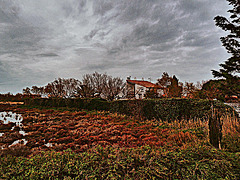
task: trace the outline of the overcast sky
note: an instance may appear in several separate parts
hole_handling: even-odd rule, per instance
[[[218,65],[229,57],[219,39],[225,33],[215,25],[213,18],[217,15],[229,16],[227,11],[230,7],[225,0],[174,0],[170,1],[164,0],[0,0],[0,93],[13,92],[11,93],[21,92],[25,86],[44,85],[58,77],[82,79],[82,75],[96,71],[100,73],[106,73],[115,77],[119,76],[124,79],[128,76],[139,79],[150,78],[153,82],[161,76],[163,72],[167,72],[171,75],[175,74],[182,82],[207,80],[212,78],[211,69],[219,69]]]

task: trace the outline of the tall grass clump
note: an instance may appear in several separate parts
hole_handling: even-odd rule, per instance
[[[223,148],[231,152],[240,152],[240,119],[237,117],[226,116],[222,117],[223,124],[222,131],[223,135],[222,144],[222,148]]]

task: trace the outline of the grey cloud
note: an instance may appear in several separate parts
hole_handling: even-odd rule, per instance
[[[19,10],[11,1],[0,0],[0,22],[12,23],[17,21],[18,19],[17,15]]]
[[[43,53],[41,54],[37,54],[37,56],[42,57],[52,57],[59,56],[55,53]]]
[[[32,28],[20,25],[18,26],[9,26],[6,30],[1,33],[0,32],[0,36],[2,43],[5,45],[0,47],[0,51],[3,53],[21,53],[25,50],[29,50],[34,48],[38,42],[38,39],[35,35]]]
[[[77,13],[80,14],[84,12],[86,10],[84,9],[86,6],[86,0],[79,0],[77,1],[73,2],[75,3],[70,3],[66,1],[64,3],[63,1],[62,7],[63,11],[67,17],[72,15],[73,11],[76,9],[77,9]]]
[[[102,16],[106,13],[113,8],[113,2],[108,0],[109,1],[105,1],[100,0],[96,1],[93,5],[94,12],[96,15],[100,15]]]
[[[184,0],[169,1],[161,0],[68,0],[41,0],[37,1],[21,0],[6,1],[0,0],[0,68],[1,82],[9,85],[0,85],[0,92],[5,91],[7,87],[16,90],[28,85],[46,83],[57,77],[70,77],[81,78],[83,74],[98,71],[125,78],[130,75],[133,77],[157,79],[165,71],[178,76],[182,81],[189,80],[194,81],[211,78],[211,69],[218,68],[218,64],[229,56],[221,46],[219,39],[224,33],[217,29],[214,24],[213,17],[219,14],[225,15],[228,8],[227,3],[221,0],[212,1],[204,0],[198,0],[194,1]]]
[[[194,33],[189,32],[191,33],[187,33],[182,37],[182,41],[181,45],[185,47],[209,47],[214,46],[215,41],[210,37],[212,36],[208,36],[204,37],[205,36],[198,33],[198,35],[196,32]]]

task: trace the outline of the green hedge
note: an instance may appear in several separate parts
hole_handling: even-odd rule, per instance
[[[120,113],[141,118],[154,119],[152,118],[159,119],[166,121],[186,119],[194,119],[196,118],[207,119],[209,115],[211,115],[212,109],[215,109],[222,114],[227,113],[233,113],[234,111],[233,109],[217,101],[204,100],[194,99],[182,99],[178,98],[170,99],[146,100],[124,100],[114,101],[110,102],[102,99],[79,99],[81,98],[73,99],[51,98],[50,99],[44,98],[38,98],[34,99],[29,99],[25,100],[25,104],[30,106],[53,107],[66,107],[82,109],[89,110],[102,110]]]
[[[170,120],[192,119],[199,118],[203,119],[207,119],[211,114],[213,108],[217,114],[218,113],[223,114],[227,113],[231,115],[233,114],[234,110],[228,106],[227,106],[220,102],[216,101],[193,99],[185,99],[175,98],[173,99],[169,99],[147,100],[136,100],[116,101],[112,102],[111,111],[116,112],[123,113],[128,115],[132,115],[144,117],[148,119],[154,119],[152,118],[158,119],[172,121]]]
[[[82,99],[78,98],[74,99],[54,98],[37,98],[33,99],[27,99],[23,102],[25,102],[25,105],[32,106],[51,107],[63,107],[76,108],[90,110],[104,110],[109,111],[110,109],[110,104],[108,101],[101,99]]]
[[[75,153],[70,150],[60,153],[52,151],[39,153],[34,156],[28,158],[22,157],[16,157],[9,155],[5,157],[0,157],[0,177],[3,179],[105,179],[103,180],[112,179],[240,179],[240,163],[239,165],[240,156],[236,154],[232,154],[206,146],[198,146],[189,148],[185,150],[173,151],[166,151],[163,149],[156,150],[147,146],[136,149],[129,149],[98,146],[88,151],[81,153]]]

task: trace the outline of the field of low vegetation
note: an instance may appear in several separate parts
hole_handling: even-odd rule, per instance
[[[0,144],[1,148],[0,153],[0,175],[1,179],[108,179],[240,179],[240,127],[239,120],[235,117],[225,115],[220,118],[223,123],[221,149],[214,148],[209,142],[209,133],[208,120],[199,119],[177,120],[169,122],[153,119],[144,119],[137,117],[105,111],[87,111],[64,107],[52,109],[48,108],[32,108],[24,106],[11,106],[1,105],[0,110],[6,112],[12,112],[4,116],[21,115],[23,119],[20,126],[15,123],[0,124]]]
[[[124,179],[155,179],[178,180],[183,179],[194,180],[211,179],[240,180],[240,118],[239,113],[240,91],[240,0],[227,0],[227,4],[231,6],[228,17],[219,15],[214,18],[215,24],[224,31],[226,36],[220,38],[222,45],[230,55],[220,66],[220,70],[211,70],[213,76],[217,79],[195,84],[191,82],[180,82],[176,75],[170,75],[165,71],[156,83],[142,80],[131,80],[131,76],[127,77],[126,83],[122,78],[96,72],[89,74],[85,74],[81,80],[72,78],[59,78],[42,86],[27,87],[15,95],[10,93],[0,95],[0,179],[31,179],[58,179],[62,180],[75,179],[95,180]],[[155,58],[160,53],[161,64],[169,59],[171,40],[175,38],[166,32],[155,32],[165,16],[172,19],[177,19],[171,13],[167,16],[168,8],[173,9],[181,15],[176,25],[175,20],[167,23],[171,27],[177,27],[177,34],[182,33],[181,20],[185,20],[190,9],[194,9],[194,14],[203,14],[194,5],[186,1],[177,3],[182,7],[178,9],[159,0],[159,4],[152,4],[148,2],[134,3],[130,4],[123,2],[117,6],[113,3],[104,3],[98,9],[98,2],[88,4],[79,2],[75,9],[73,2],[57,5],[64,12],[63,21],[71,30],[56,31],[75,37],[73,43],[67,42],[67,48],[82,46],[77,35],[72,36],[75,25],[80,24],[73,18],[78,18],[78,9],[83,9],[88,14],[80,12],[81,20],[85,16],[93,20],[97,16],[97,22],[101,22],[100,26],[96,23],[95,30],[86,36],[84,43],[92,40],[103,39],[108,34],[108,39],[120,37],[112,31],[105,33],[104,28],[121,21],[118,25],[125,24],[133,21],[126,18],[129,9],[134,16],[134,20],[142,19],[130,34],[124,34],[123,28],[117,31],[125,37],[130,37],[122,45],[131,45],[130,52],[136,49],[138,54],[125,51],[121,54],[118,48],[114,56],[124,57],[122,62],[117,62],[118,67],[129,57],[137,65],[123,66],[130,73],[132,68],[141,67],[140,60],[144,58],[144,65],[151,61],[153,49]],[[58,39],[54,36],[55,22],[48,19],[46,26],[37,26],[32,30],[32,20],[40,20],[45,23],[44,17],[38,12],[33,14],[27,3],[20,6],[17,2],[7,3],[0,1],[4,8],[0,8],[5,24],[10,27],[6,37],[7,46],[1,47],[1,82],[1,90],[5,91],[7,87],[12,88],[16,91],[18,87],[36,80],[35,84],[40,84],[45,79],[51,78],[53,74],[75,76],[71,66],[79,53],[75,54],[69,58],[70,65],[63,71],[49,75],[51,63],[47,67],[47,73],[39,65],[36,73],[25,65],[29,57],[42,58],[59,55],[53,51],[65,46],[55,46]],[[183,36],[174,48],[183,50],[190,46],[186,52],[181,52],[190,63],[190,59],[194,58],[193,54],[201,55],[199,48],[204,56],[209,55],[210,49],[204,52],[203,45],[199,46],[199,42],[213,42],[204,33],[196,34],[199,25],[193,15],[192,24],[183,28],[185,30]],[[37,36],[37,47],[29,39],[35,32],[40,32],[46,27],[51,30],[51,36]],[[176,72],[181,73],[181,78],[189,79],[186,75],[199,66],[189,69],[167,63],[170,69],[179,68]],[[203,11],[207,14],[201,20],[200,24],[208,23],[209,10],[218,8],[211,6]],[[15,72],[13,66],[8,66],[6,57],[10,59],[15,65],[24,65],[20,67],[21,73]],[[94,56],[102,54],[104,58],[96,57],[100,65],[106,57],[103,52],[92,55],[94,63]],[[155,12],[163,10],[161,20],[155,19]],[[39,43],[42,47],[41,52],[51,46],[51,51],[38,54]],[[147,8],[152,7],[150,12],[139,13],[146,3]],[[126,17],[119,16],[117,8],[124,9]],[[211,68],[213,63],[205,59],[203,66]],[[147,73],[143,71],[146,77],[156,76],[157,71]],[[110,66],[100,68],[107,70],[115,64],[109,59],[103,63],[110,62]],[[86,63],[85,71],[94,67],[90,63]],[[52,7],[43,12],[59,12]],[[111,43],[107,43],[107,49],[114,50]],[[174,53],[174,59],[181,59],[181,55]],[[202,75],[191,72],[191,78]],[[197,2],[201,11],[205,4]],[[210,35],[214,33],[211,28],[206,31]],[[236,110],[227,105],[227,103],[232,103]],[[154,64],[158,66],[158,59],[154,58]],[[50,41],[54,37],[54,43],[43,44]],[[146,22],[154,17],[154,23]],[[148,44],[147,52],[142,44]],[[83,55],[90,51],[81,50]],[[123,77],[125,71],[118,71]],[[54,62],[62,59],[60,55]],[[35,67],[33,60],[30,67]],[[158,44],[162,47],[159,52],[158,48]],[[156,41],[164,39],[160,44]],[[29,71],[33,77],[27,76]],[[138,35],[131,38],[137,31]],[[31,2],[31,8],[36,6]],[[99,47],[103,47],[100,40]],[[45,42],[46,37],[51,38]],[[24,47],[19,49],[19,45]]]

